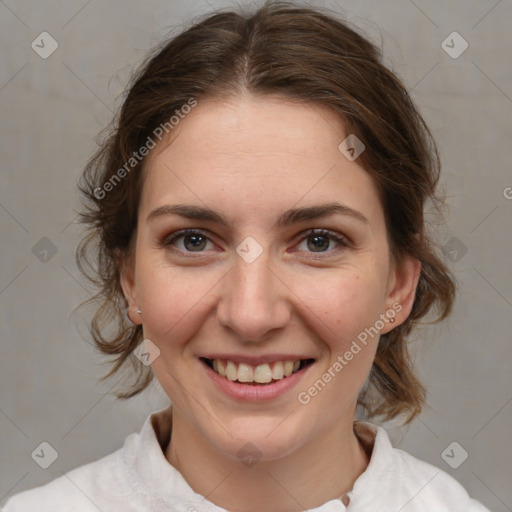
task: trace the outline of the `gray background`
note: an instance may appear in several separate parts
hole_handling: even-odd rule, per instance
[[[119,402],[108,393],[118,381],[97,382],[107,367],[87,341],[87,311],[72,315],[73,308],[92,293],[74,264],[74,251],[80,237],[73,209],[78,207],[76,180],[95,147],[94,137],[110,120],[131,71],[152,45],[182,29],[189,19],[230,3],[198,0],[107,1],[0,0],[0,84],[2,180],[0,211],[2,253],[0,283],[1,354],[0,361],[0,504],[11,494],[48,482],[71,469],[97,459],[121,447],[126,434],[139,430],[147,414],[168,404],[158,383],[131,401]],[[512,325],[512,287],[511,256],[512,182],[510,145],[512,110],[512,0],[450,1],[394,0],[340,1],[310,3],[332,8],[363,29],[375,41],[382,39],[387,63],[404,79],[439,143],[443,161],[443,180],[450,206],[446,227],[435,226],[446,258],[459,280],[460,293],[453,316],[441,326],[424,327],[415,335],[418,370],[428,388],[430,407],[407,429],[387,424],[395,444],[449,472],[492,511],[512,511],[512,428],[512,404],[510,332]],[[32,460],[31,453],[44,440],[58,450],[59,458],[45,471]],[[42,59],[30,46],[42,31],[48,31],[60,46],[48,59]],[[461,56],[452,59],[440,45],[455,30],[470,44]],[[448,460],[458,462],[465,449],[470,456],[458,469],[452,469],[440,455],[453,440],[458,443]],[[41,253],[41,248],[53,247],[43,237],[50,240],[57,252]]]

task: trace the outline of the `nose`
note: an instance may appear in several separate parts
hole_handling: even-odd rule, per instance
[[[266,340],[270,334],[286,326],[290,320],[291,312],[291,306],[288,297],[290,291],[280,278],[278,272],[269,266],[269,262],[265,250],[254,262],[248,263],[240,257],[236,257],[233,269],[226,275],[217,309],[217,317],[220,325],[233,331],[241,341],[250,341],[254,342]]]

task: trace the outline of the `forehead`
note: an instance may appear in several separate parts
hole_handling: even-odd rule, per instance
[[[301,206],[335,200],[345,202],[348,206],[364,208],[367,216],[380,214],[380,206],[375,186],[369,174],[354,161],[350,161],[339,151],[338,146],[348,136],[342,119],[325,106],[295,102],[276,97],[255,98],[249,95],[226,101],[208,100],[200,103],[174,127],[169,139],[160,143],[149,155],[145,164],[145,181],[141,205],[144,211],[166,202],[188,202],[220,205],[235,216],[239,215],[237,208],[254,213],[290,207],[299,202]]]

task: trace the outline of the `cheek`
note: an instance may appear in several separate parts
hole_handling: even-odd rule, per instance
[[[309,283],[304,282],[304,294],[308,283],[309,293],[303,307],[303,318],[308,317],[311,322],[309,326],[323,351],[325,359],[317,374],[313,375],[304,385],[298,398],[301,404],[312,403],[327,417],[333,421],[346,407],[355,405],[359,393],[372,367],[379,338],[379,333],[375,326],[383,311],[382,293],[373,276],[348,271],[339,273],[329,279],[320,282],[313,280]]]
[[[305,298],[304,302],[311,311],[309,317],[316,317],[318,325],[323,325],[324,339],[329,341],[331,346],[341,345],[341,349],[349,341],[367,327],[374,325],[382,311],[383,303],[382,289],[374,272],[370,275],[354,269],[350,270],[344,269],[335,271],[319,280],[314,277],[302,280],[296,296]]]
[[[144,326],[144,336],[150,339],[159,347],[162,352],[171,352],[179,347],[192,337],[202,324],[203,319],[211,308],[214,294],[217,286],[221,284],[221,276],[196,269],[189,269],[185,275],[181,270],[161,265],[154,270],[148,273],[142,269],[140,273],[141,291]]]

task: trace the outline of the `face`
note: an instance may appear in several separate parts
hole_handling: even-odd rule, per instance
[[[351,428],[359,392],[371,368],[379,336],[402,323],[410,312],[420,264],[406,258],[398,268],[391,263],[383,210],[372,177],[354,161],[349,161],[337,147],[348,136],[341,120],[324,107],[288,102],[282,99],[242,97],[229,102],[201,101],[173,130],[171,141],[156,147],[146,160],[144,185],[139,209],[134,264],[122,272],[122,284],[133,321],[142,323],[145,335],[161,352],[152,364],[154,373],[173,404],[175,417],[220,452],[234,457],[246,441],[256,445],[265,459],[279,458],[338,428]],[[293,364],[291,376],[280,378]]]

